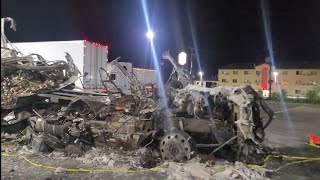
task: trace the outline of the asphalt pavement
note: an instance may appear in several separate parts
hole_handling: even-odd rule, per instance
[[[275,111],[275,117],[271,124],[266,129],[266,137],[264,143],[265,145],[273,148],[281,154],[292,156],[320,157],[320,149],[311,146],[307,144],[309,140],[308,135],[311,133],[320,136],[320,105],[316,105],[293,103],[281,103],[273,101],[268,101],[267,104]],[[308,162],[292,165],[285,168],[280,172],[274,175],[272,179],[320,179],[320,161],[315,162]]]
[[[268,105],[273,109],[275,113],[275,117],[271,124],[266,129],[266,138],[264,143],[267,145],[270,145],[276,148],[282,148],[286,147],[290,148],[298,148],[305,147],[306,143],[309,141],[308,134],[314,134],[319,136],[320,130],[320,105],[301,104],[295,103],[282,103],[271,101],[267,101]]]

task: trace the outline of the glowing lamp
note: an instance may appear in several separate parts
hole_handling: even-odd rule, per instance
[[[151,40],[154,38],[154,33],[150,30],[146,33],[146,37]]]
[[[180,65],[185,65],[187,61],[187,54],[184,52],[180,52],[182,53],[179,53],[178,57],[178,61]]]

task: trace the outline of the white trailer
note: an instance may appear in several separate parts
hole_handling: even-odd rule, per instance
[[[133,68],[133,73],[137,78],[138,80],[144,84],[153,84],[157,82],[156,75],[156,71],[152,69],[138,68]]]
[[[138,83],[142,85],[152,84],[156,83],[156,71],[151,69],[135,68],[133,68],[132,63],[126,62],[120,62],[116,63],[110,62],[111,63],[107,63],[107,71],[108,75],[105,75],[111,78],[107,80],[112,81],[126,94],[129,95],[131,94],[131,87],[132,83],[137,85]]]
[[[29,54],[34,53],[41,55],[44,59],[49,60],[65,60],[65,52],[69,53],[73,59],[74,63],[78,68],[82,75],[87,75],[83,77],[80,77],[81,81],[76,81],[76,86],[81,88],[99,91],[103,88],[100,78],[99,71],[100,68],[106,68],[108,59],[108,47],[100,44],[91,42],[84,40],[74,40],[70,41],[58,41],[36,42],[21,42],[12,44],[25,55]],[[83,82],[83,87],[81,82]]]

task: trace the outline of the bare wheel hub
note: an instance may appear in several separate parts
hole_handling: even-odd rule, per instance
[[[190,159],[192,154],[193,154],[193,148],[191,144],[191,138],[187,133],[183,132],[176,131],[174,132],[170,132],[164,136],[160,142],[160,149],[161,157],[166,160],[179,161]]]

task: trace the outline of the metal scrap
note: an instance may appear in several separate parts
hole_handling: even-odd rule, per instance
[[[127,147],[149,146],[155,151],[159,151],[162,158],[167,160],[180,161],[192,158],[196,152],[209,152],[216,153],[223,151],[226,145],[235,155],[248,154],[247,149],[252,149],[260,145],[264,138],[264,130],[272,120],[273,112],[264,102],[262,98],[249,86],[245,87],[226,87],[204,88],[193,84],[189,72],[181,67],[172,57],[169,52],[165,52],[162,57],[169,60],[174,68],[167,84],[168,107],[162,107],[162,100],[156,95],[148,97],[141,85],[135,79],[129,78],[133,96],[126,96],[116,97],[111,94],[97,93],[83,90],[75,91],[73,84],[79,76],[79,72],[70,55],[66,53],[67,61],[50,61],[43,59],[41,55],[13,56],[8,54],[1,58],[1,69],[3,76],[1,80],[2,87],[1,108],[11,110],[2,115],[1,132],[18,133],[25,128],[30,140],[28,144],[38,151],[44,151],[48,152],[54,149],[66,149],[71,154],[80,154],[87,149],[115,142]],[[264,124],[260,115],[260,109],[264,110],[269,116],[268,122]],[[23,112],[28,115],[17,117]],[[6,45],[5,50],[11,49]],[[18,52],[14,48],[11,52]],[[1,38],[6,39],[3,33]],[[112,62],[117,65],[117,61]],[[11,124],[7,122],[16,122]]]

